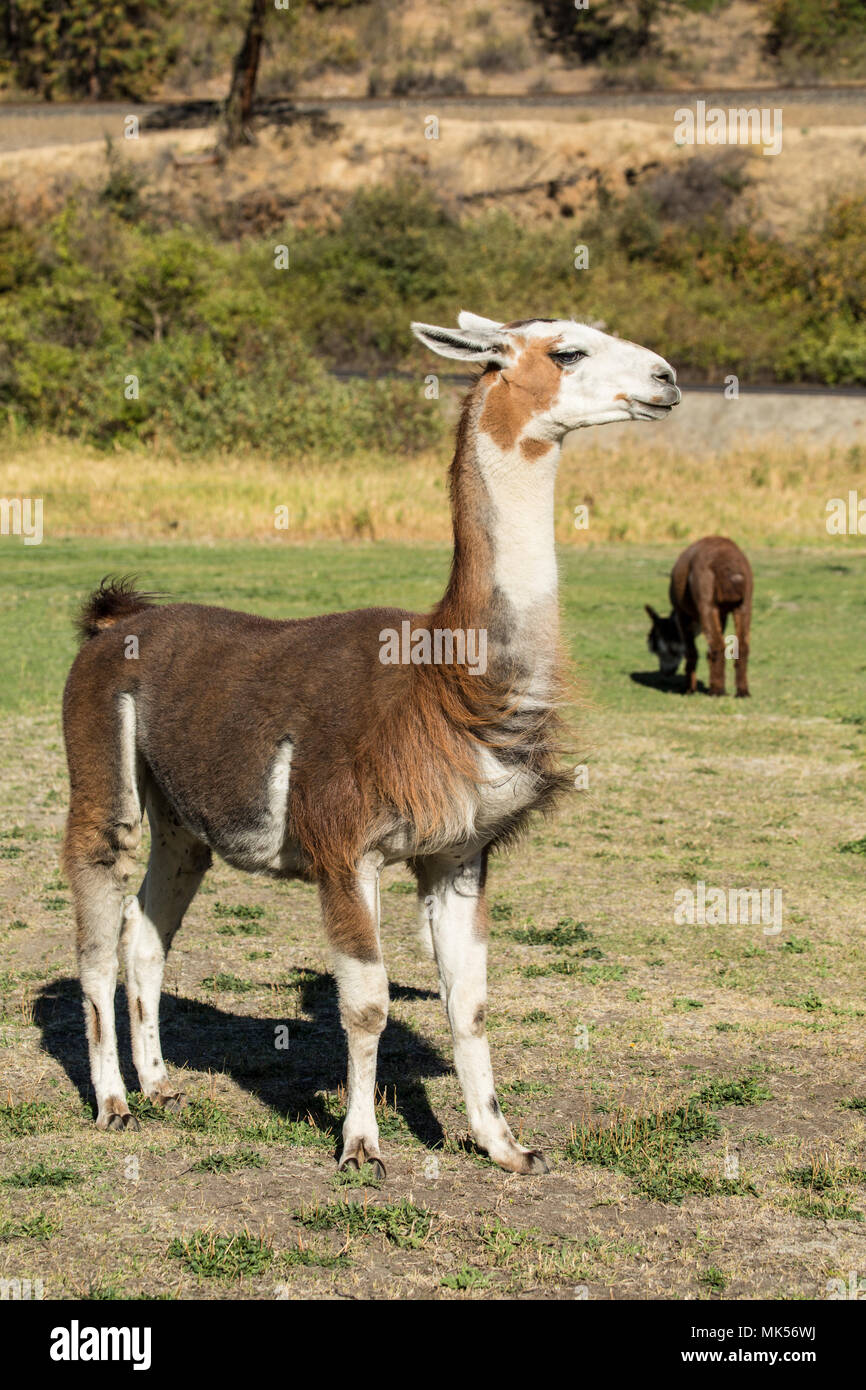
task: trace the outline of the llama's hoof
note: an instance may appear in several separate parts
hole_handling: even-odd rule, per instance
[[[131,1113],[119,1114],[115,1113],[107,1117],[104,1126],[96,1125],[107,1130],[116,1131],[136,1132],[140,1131],[140,1125],[138,1120]]]
[[[524,1166],[520,1171],[525,1175],[547,1175],[550,1171],[550,1167],[543,1153],[537,1150],[531,1150],[523,1155]]]
[[[736,690],[736,698],[750,698],[750,692],[747,688],[743,690]]]
[[[724,688],[714,688],[710,687],[708,691],[708,695],[712,697],[724,697],[725,693]]]
[[[494,1161],[505,1170],[525,1176],[538,1176],[547,1174],[551,1171],[549,1165],[543,1153],[538,1150],[525,1150],[516,1145],[504,1158],[496,1158]]]
[[[140,1126],[137,1120],[130,1112],[125,1100],[118,1096],[114,1096],[106,1099],[104,1103],[99,1106],[96,1122],[96,1128],[101,1131],[138,1131]]]
[[[174,1091],[176,1092],[155,1090],[151,1092],[149,1098],[153,1104],[170,1113],[176,1113],[182,1110],[187,1102],[184,1092]]]
[[[338,1171],[358,1171],[367,1164],[371,1167],[374,1177],[380,1181],[386,1179],[386,1169],[383,1161],[379,1153],[367,1148],[363,1140],[358,1140],[345,1147],[338,1165]]]

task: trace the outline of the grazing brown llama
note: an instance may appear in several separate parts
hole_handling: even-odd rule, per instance
[[[472,1136],[498,1165],[521,1174],[547,1171],[544,1155],[517,1144],[497,1102],[485,1029],[487,926],[485,894],[488,855],[570,783],[558,760],[558,614],[553,489],[562,439],[572,429],[615,421],[662,419],[680,400],[673,370],[659,355],[571,320],[525,320],[505,325],[462,313],[456,329],[413,324],[417,337],[436,353],[482,366],[463,408],[450,477],[455,549],[447,592],[427,616],[382,608],[283,621],[186,603],[157,604],[122,583],[104,586],[86,602],[80,622],[84,641],[65,686],[64,725],[72,795],[63,858],[77,908],[77,943],[98,1128],[134,1128],[119,1068],[113,1009],[119,947],[125,956],[133,1054],[142,1092],[165,1107],[180,1101],[161,1054],[158,1016],[165,955],[214,852],[241,870],[317,881],[348,1044],[348,1102],[340,1166],[382,1165],[374,1103],[378,1041],[387,1019],[389,996],[380,943],[379,876],[382,866],[405,860],[417,879],[420,914],[434,951]],[[484,663],[431,659],[432,640],[444,634],[460,652],[460,638],[484,634]],[[128,887],[146,808],[153,846],[138,895]]]
[[[671,574],[670,587],[671,615],[664,619],[648,604],[644,606],[652,622],[648,643],[650,651],[658,657],[660,673],[672,679],[685,656],[686,694],[694,693],[697,687],[696,671],[698,658],[695,637],[700,629],[707,641],[710,672],[709,695],[720,696],[725,694],[725,628],[729,614],[733,615],[736,640],[734,651],[737,697],[749,697],[747,672],[753,588],[753,575],[749,561],[732,540],[719,536],[710,536],[693,543],[678,557]]]

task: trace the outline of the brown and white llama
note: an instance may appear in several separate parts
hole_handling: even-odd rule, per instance
[[[485,1029],[487,928],[485,889],[488,856],[570,782],[559,766],[557,569],[554,546],[554,487],[561,440],[570,430],[607,422],[661,419],[681,400],[672,368],[657,354],[574,321],[534,319],[504,324],[462,313],[456,329],[413,324],[416,336],[438,354],[482,366],[463,408],[451,472],[454,553],[446,594],[428,616],[376,608],[284,621],[185,603],[159,605],[123,583],[104,584],[85,604],[80,621],[84,641],[65,686],[64,726],[72,794],[63,860],[77,907],[77,945],[98,1129],[134,1128],[119,1068],[113,1005],[120,947],[125,958],[133,1054],[142,1092],[164,1107],[180,1102],[161,1055],[158,1016],[165,955],[214,853],[241,870],[317,881],[348,1044],[348,1101],[340,1166],[382,1165],[374,1104],[378,1041],[387,1019],[389,996],[380,943],[379,876],[382,866],[405,860],[416,878],[422,922],[429,930],[473,1138],[501,1167],[524,1174],[548,1171],[544,1156],[517,1144],[497,1102]],[[486,663],[427,662],[422,654],[435,634],[486,633]],[[151,831],[151,857],[139,893],[128,890],[145,808]],[[385,636],[407,624],[413,642],[410,661],[383,659]]]

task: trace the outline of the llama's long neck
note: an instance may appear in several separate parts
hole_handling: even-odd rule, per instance
[[[532,422],[516,431],[513,423],[500,419],[490,410],[491,383],[483,377],[464,406],[451,473],[454,555],[449,585],[438,615],[451,628],[486,628],[491,673],[499,665],[510,670],[517,663],[527,675],[529,684],[541,694],[555,672],[558,634],[557,573],[554,539],[554,492],[559,442],[531,437]]]

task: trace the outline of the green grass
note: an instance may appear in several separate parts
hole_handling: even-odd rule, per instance
[[[264,908],[258,905],[244,904],[231,905],[217,901],[213,907],[213,915],[220,918],[228,918],[233,920],[254,921],[264,916]]]
[[[81,1182],[83,1176],[76,1170],[66,1166],[50,1167],[41,1160],[29,1168],[17,1171],[2,1179],[3,1184],[10,1187],[29,1188],[37,1187],[58,1188]]]
[[[487,1288],[491,1281],[490,1275],[484,1271],[464,1263],[455,1273],[444,1276],[441,1282],[441,1287],[456,1291],[473,1291]]]
[[[572,958],[543,964],[535,964],[522,968],[520,972],[526,978],[539,978],[552,975],[579,976],[590,984],[596,984],[601,981],[623,979],[627,969],[620,965],[584,966]]]
[[[251,1168],[263,1168],[267,1166],[265,1158],[255,1150],[247,1149],[240,1149],[233,1153],[214,1153],[206,1156],[192,1165],[189,1171],[220,1174],[229,1174]]]
[[[433,1215],[428,1209],[417,1206],[407,1198],[391,1204],[373,1205],[366,1201],[348,1200],[302,1207],[294,1213],[296,1219],[304,1226],[314,1230],[334,1229],[346,1231],[350,1236],[379,1235],[400,1249],[420,1249],[430,1236],[433,1224]]]
[[[249,1141],[267,1143],[282,1143],[304,1148],[333,1149],[336,1139],[336,1132],[319,1128],[308,1120],[287,1118],[273,1114],[247,1123],[240,1130],[240,1136]]]
[[[176,1118],[176,1123],[183,1129],[198,1132],[223,1133],[232,1127],[232,1121],[227,1112],[215,1102],[208,1098],[200,1099],[194,1098],[187,1103]]]
[[[280,1257],[282,1263],[289,1267],[339,1268],[348,1264],[348,1256],[342,1252],[336,1254],[314,1250],[308,1247],[299,1246],[283,1253]]]
[[[257,988],[255,983],[237,976],[230,972],[222,972],[216,975],[203,978],[200,983],[202,988],[216,992],[239,993],[247,993]]]
[[[710,1082],[698,1092],[695,1098],[698,1102],[712,1108],[716,1108],[728,1105],[743,1106],[755,1105],[772,1098],[770,1090],[754,1077],[749,1076],[740,1080],[728,1082],[717,1080]]]
[[[52,541],[50,530],[39,548],[4,543],[0,550],[0,712],[31,714],[41,709],[58,710],[64,680],[76,648],[71,619],[77,603],[107,573],[137,574],[141,583],[180,599],[227,605],[272,616],[295,616],[383,603],[422,609],[434,601],[444,589],[449,557],[446,547],[383,543],[355,546],[328,543],[297,548],[238,543],[213,545],[139,545],[109,541]],[[858,552],[753,550],[749,553],[756,575],[751,671],[757,717],[800,716],[849,720],[860,708],[865,662],[858,657],[851,634],[866,630],[866,601]],[[589,551],[561,550],[561,588],[566,634],[591,696],[603,696],[606,705],[651,722],[670,711],[676,700],[628,680],[631,670],[649,670],[643,603],[663,604],[675,546],[656,547],[598,547]],[[729,718],[734,702],[720,704],[718,718]],[[792,650],[810,654],[811,660],[791,661]]]
[[[58,1119],[56,1110],[46,1101],[32,1102],[5,1103],[0,1104],[0,1133],[13,1137],[20,1137],[47,1132],[57,1127]]]
[[[18,1239],[47,1240],[58,1234],[62,1229],[63,1224],[61,1220],[51,1216],[44,1212],[18,1222],[9,1218],[0,1221],[0,1243]]]
[[[591,935],[584,923],[579,923],[570,918],[564,918],[551,928],[544,929],[531,926],[520,929],[512,929],[505,933],[509,938],[519,943],[530,945],[552,945],[560,948],[589,940]]]
[[[720,1180],[683,1161],[686,1149],[698,1142],[718,1137],[720,1130],[718,1120],[693,1099],[679,1106],[658,1109],[645,1114],[618,1115],[612,1125],[591,1121],[577,1127],[565,1151],[568,1160],[613,1169],[631,1179],[637,1191],[648,1200],[679,1204],[688,1195],[753,1195],[755,1190],[751,1182],[743,1179]],[[730,1102],[714,1101],[717,1105]]]
[[[372,1165],[366,1163],[359,1169],[339,1169],[332,1175],[331,1186],[336,1189],[355,1188],[371,1188],[376,1189],[382,1186],[381,1180],[377,1177]]]
[[[247,1232],[231,1235],[217,1235],[211,1230],[199,1230],[186,1237],[176,1237],[169,1244],[167,1255],[182,1261],[191,1272],[202,1277],[227,1281],[255,1276],[267,1271],[275,1259],[272,1243]]]
[[[854,1200],[850,1194],[843,1193],[835,1199],[817,1196],[810,1189],[808,1193],[781,1198],[778,1205],[796,1215],[823,1221],[832,1220],[848,1220],[862,1222],[864,1218],[863,1212],[853,1205]]]

